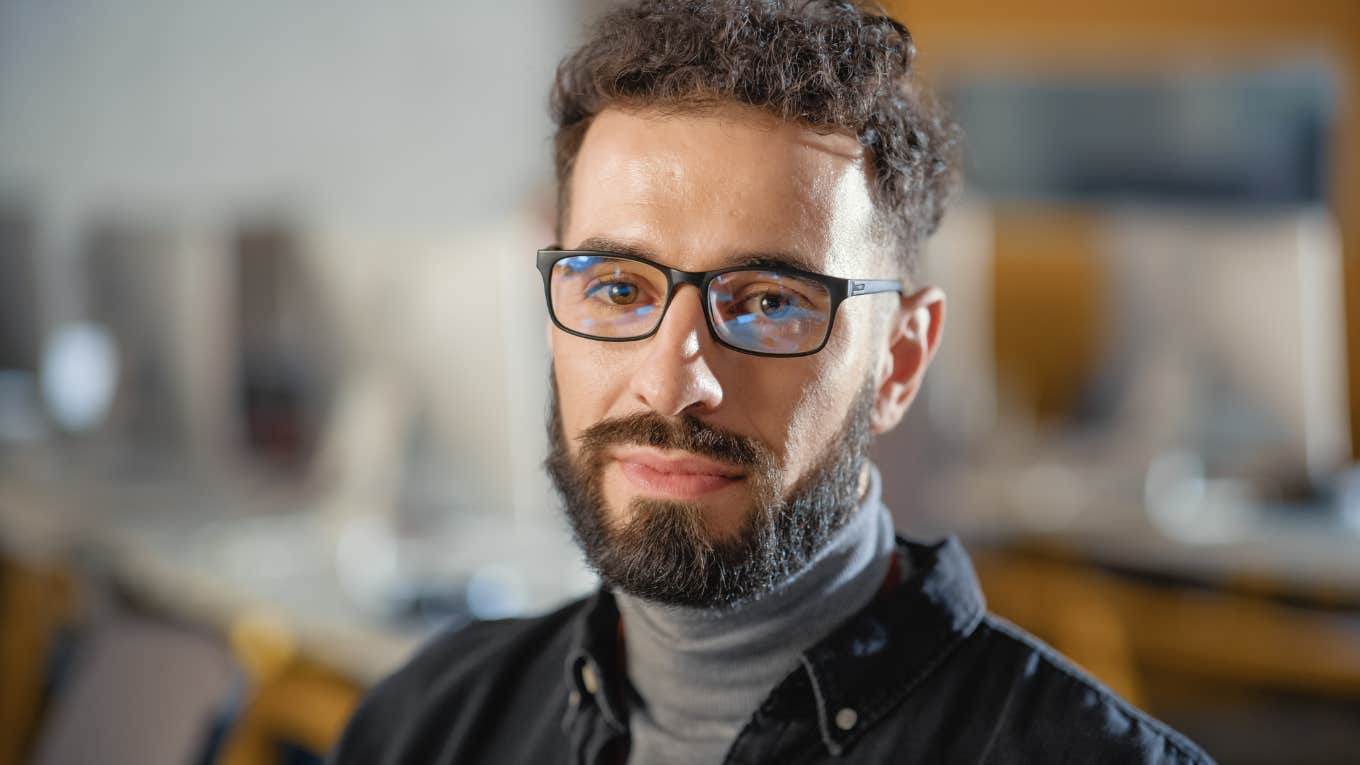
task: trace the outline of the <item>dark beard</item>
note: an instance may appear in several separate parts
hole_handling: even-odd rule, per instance
[[[767,593],[805,567],[852,515],[859,502],[860,479],[871,437],[869,424],[874,399],[872,381],[866,380],[840,429],[810,470],[795,483],[787,499],[778,500],[779,469],[771,452],[759,441],[708,425],[690,414],[671,419],[649,412],[598,422],[578,436],[579,454],[575,459],[568,453],[562,432],[560,405],[553,378],[548,423],[550,450],[545,465],[561,496],[576,539],[590,565],[607,585],[639,598],[670,605],[711,608],[733,606]],[[610,446],[637,445],[692,452],[745,470],[753,502],[735,536],[717,537],[707,528],[702,509],[696,504],[650,499],[633,499],[622,527],[608,523],[601,484]]]

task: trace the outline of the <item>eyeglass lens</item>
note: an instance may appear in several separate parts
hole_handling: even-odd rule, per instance
[[[725,343],[750,351],[774,354],[797,354],[815,350],[824,342],[831,322],[832,300],[825,284],[778,271],[751,269],[726,272],[713,278],[708,285],[708,310],[715,331]],[[572,331],[604,339],[630,339],[649,335],[660,322],[667,299],[668,280],[665,272],[647,263],[598,255],[580,255],[563,258],[554,264],[549,289],[556,321]]]

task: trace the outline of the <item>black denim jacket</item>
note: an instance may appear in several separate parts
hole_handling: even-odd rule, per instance
[[[1124,702],[1037,639],[987,612],[969,558],[953,538],[929,546],[898,539],[908,577],[803,655],[802,664],[773,690],[730,747],[726,763],[1212,763],[1211,759],[1186,738]],[[366,697],[330,759],[336,765],[429,765],[437,763],[625,763],[628,750],[627,685],[619,642],[619,618],[612,595],[605,590],[540,618],[481,623],[438,638]]]

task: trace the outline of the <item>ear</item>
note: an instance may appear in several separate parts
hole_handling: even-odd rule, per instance
[[[876,375],[876,401],[870,424],[873,433],[882,434],[895,428],[901,421],[920,388],[926,371],[938,347],[945,314],[945,295],[937,287],[926,287],[911,295],[901,295],[884,338],[885,347],[881,355]]]

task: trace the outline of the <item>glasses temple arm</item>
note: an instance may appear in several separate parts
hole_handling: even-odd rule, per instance
[[[900,292],[905,288],[901,280],[856,280],[852,279],[847,282],[847,297],[887,292]]]

